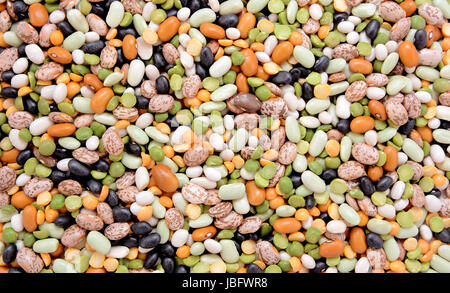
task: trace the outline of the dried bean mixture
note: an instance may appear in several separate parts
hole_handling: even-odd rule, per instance
[[[450,272],[450,184],[450,3],[446,0],[67,0],[2,0],[0,4],[0,161],[0,272],[55,273],[126,273],[147,272],[184,273],[315,273]]]

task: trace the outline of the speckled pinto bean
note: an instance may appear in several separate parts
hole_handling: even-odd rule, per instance
[[[450,153],[450,9],[447,1],[275,0],[207,0],[110,1],[66,0],[38,1],[10,0],[0,3],[0,260],[0,272],[58,273],[448,273],[450,265]]]

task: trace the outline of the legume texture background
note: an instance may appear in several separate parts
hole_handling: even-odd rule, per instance
[[[450,133],[450,3],[445,0],[248,0],[149,0],[63,0],[3,0],[0,4],[0,154],[0,271],[36,273],[130,273],[142,272],[246,273],[380,273],[450,273],[450,159],[449,155]]]

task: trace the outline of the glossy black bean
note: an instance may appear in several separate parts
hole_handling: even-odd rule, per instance
[[[33,153],[32,150],[28,149],[22,151],[17,155],[16,160],[17,164],[24,166],[25,162],[30,158],[33,157]]]
[[[378,234],[374,233],[368,233],[366,236],[366,240],[367,246],[372,248],[379,249],[383,247],[383,239]]]
[[[143,265],[144,268],[149,269],[153,268],[156,264],[158,260],[158,253],[155,251],[151,251],[148,253]]]
[[[165,243],[159,247],[159,251],[161,255],[161,256],[170,257],[174,257],[176,252],[175,248],[170,244],[172,243]]]
[[[279,86],[282,85],[290,84],[292,81],[292,75],[287,71],[281,71],[275,75],[271,78],[272,82]]]
[[[5,87],[1,89],[1,95],[6,98],[17,98],[18,90],[18,89],[11,87]]]
[[[53,112],[60,112],[60,111],[57,106],[56,103],[53,103],[49,105],[50,111]]]
[[[442,241],[442,242],[447,244],[450,243],[450,233],[449,229],[445,229],[438,233],[433,233],[434,235],[437,239]]]
[[[313,68],[315,72],[320,72],[318,73],[324,72],[327,68],[329,64],[329,58],[326,56],[324,55],[317,59],[315,64]]]
[[[293,187],[296,188],[297,188],[302,185],[301,175],[297,174],[292,174],[289,176],[293,184]]]
[[[314,197],[311,195],[309,195],[305,197],[305,208],[308,209],[312,209],[315,205],[316,203]]]
[[[333,19],[336,24],[341,23],[339,22],[344,21],[348,19],[349,15],[347,13],[343,12],[338,12],[333,15]]]
[[[118,29],[117,38],[122,39],[124,39],[126,35],[131,35],[135,37],[135,38],[139,37],[139,35],[135,29],[131,26],[128,26],[130,27]]]
[[[209,76],[209,74],[207,70],[199,63],[195,63],[196,73],[202,80]]]
[[[341,132],[345,134],[349,132],[350,130],[350,121],[348,120],[339,120],[337,124],[336,123],[336,128]]]
[[[400,134],[409,135],[414,128],[415,126],[415,119],[409,117],[407,123],[404,124],[398,128],[398,131]]]
[[[214,56],[210,48],[206,46],[204,47],[203,47],[200,53],[200,62],[205,68],[209,68],[214,62]]]
[[[70,214],[62,214],[55,219],[54,224],[59,227],[66,228],[70,226],[73,222],[74,221]]]
[[[104,41],[100,40],[85,44],[83,47],[83,52],[87,54],[100,54],[105,45]]]
[[[445,129],[450,129],[450,121],[442,120],[441,119],[441,123],[440,128]]]
[[[157,78],[155,83],[158,94],[168,94],[170,90],[170,85],[168,79],[164,76],[162,75]]]
[[[306,101],[310,100],[313,96],[313,89],[311,85],[309,83],[305,82],[302,87],[302,98]]]
[[[174,116],[167,118],[165,121],[165,123],[171,127],[171,129],[175,129],[179,127],[179,125],[178,121],[177,121],[175,116]]]
[[[5,71],[1,73],[1,77],[2,81],[6,82],[7,83],[11,83],[11,78],[15,76],[15,73],[11,70],[7,70],[9,71]]]
[[[24,110],[32,114],[38,114],[39,112],[38,107],[36,102],[29,97],[25,98],[22,98],[23,106],[24,106]]]
[[[157,233],[150,233],[150,234],[141,238],[139,242],[139,245],[144,248],[152,248],[156,247],[159,243],[161,238],[159,234]]]
[[[328,267],[325,262],[319,261],[320,262],[316,262],[316,264],[313,270],[314,273],[320,273],[324,272],[327,268]]]
[[[49,177],[50,180],[52,180],[54,185],[56,185],[62,181],[66,179],[67,179],[66,175],[67,174],[59,170],[52,170],[52,172],[50,176]]]
[[[132,236],[128,236],[123,240],[122,245],[123,245],[129,248],[136,247],[140,246],[139,245],[139,239],[136,237]]]
[[[119,203],[119,199],[115,191],[111,189],[109,189],[108,195],[106,199],[106,203],[107,203],[112,207],[114,207],[118,205]]]
[[[190,270],[187,266],[181,265],[179,266],[178,266],[175,268],[174,273],[189,273],[189,269]]]
[[[441,191],[439,189],[433,188],[429,194],[432,195],[437,196],[435,197],[440,197],[441,195]]]
[[[13,262],[16,257],[17,253],[17,248],[15,244],[9,244],[9,245],[5,247],[2,255],[3,261],[4,263],[8,264],[12,262]]]
[[[117,57],[116,66],[120,67],[124,65],[123,64],[127,63],[128,61],[125,57],[123,53],[123,50],[120,48],[118,48],[116,49],[117,53]]]
[[[91,13],[95,14],[101,18],[107,17],[106,16],[106,12],[104,8],[97,3],[91,3],[92,6]]]
[[[62,147],[57,145],[55,150],[52,156],[57,159],[62,160],[62,159],[71,157],[71,153],[73,152]],[[108,164],[108,168],[109,170],[109,166]]]
[[[86,177],[90,175],[90,170],[89,166],[75,159],[71,159],[68,164],[69,170],[71,174],[82,177]]]
[[[387,176],[382,176],[378,181],[376,185],[376,190],[379,191],[385,191],[390,188],[393,183],[393,179],[391,177]]]
[[[191,15],[195,12],[201,8],[201,2],[198,0],[192,0],[188,1],[189,3],[189,8],[191,11]]]
[[[131,228],[132,232],[138,235],[142,235],[147,234],[150,232],[151,232],[152,228],[150,224],[146,222],[140,221],[141,222],[133,223],[131,226]]]
[[[417,30],[414,36],[414,44],[417,50],[420,50],[426,47],[427,39],[427,31],[424,29],[421,29]]]
[[[369,196],[373,194],[376,190],[375,186],[369,177],[365,176],[360,178],[360,188],[363,192],[365,195]]]
[[[105,4],[103,5],[105,5],[105,9],[109,10],[110,5],[114,2],[117,1],[121,1],[119,0],[107,0]]]
[[[318,218],[322,219],[326,224],[328,222],[332,219],[328,216],[330,215],[326,212],[322,213],[321,213]]]
[[[239,21],[239,19],[237,15],[233,14],[226,14],[228,15],[223,15],[218,18],[217,23],[220,26],[225,29],[232,27],[236,27]]]
[[[25,48],[27,45],[28,44],[25,43],[21,44],[18,48],[18,52],[20,57],[26,57],[26,53]]]
[[[160,71],[168,64],[165,60],[162,54],[160,53],[156,53],[154,52],[153,56],[154,64]]]
[[[248,240],[252,240],[256,242],[259,238],[259,235],[256,233],[247,233],[249,234],[244,234],[246,235],[246,239]],[[247,215],[250,216],[251,216],[251,214]]]
[[[337,171],[333,169],[326,169],[328,170],[323,171],[321,175],[319,176],[327,183],[325,184],[330,184],[333,179],[337,178]]]
[[[147,109],[149,104],[149,99],[139,95],[137,96],[136,97],[137,101],[136,106],[136,108],[141,109]]]
[[[296,81],[300,78],[302,73],[301,68],[297,67],[295,67],[293,68],[288,72],[292,75],[291,76],[292,80],[295,81]]]
[[[18,268],[11,267],[10,269],[9,267],[8,273],[25,273],[25,271],[21,268],[20,267]]]
[[[273,241],[274,235],[272,234],[270,234],[265,236],[264,235],[263,240],[273,243]]]
[[[118,239],[120,240],[110,240],[111,246],[119,246],[123,244],[123,239]]]
[[[131,220],[132,219],[132,215],[130,210],[127,208],[119,206],[115,206],[112,210],[113,210],[113,217],[115,222],[127,222]]]
[[[109,169],[109,165],[107,161],[103,159],[99,159],[97,162],[92,165],[91,165],[94,170],[97,170],[103,172],[107,172]]]
[[[64,37],[67,37],[72,34],[76,31],[70,24],[70,23],[66,21],[62,21],[57,24],[58,29],[63,33]]]
[[[178,11],[177,9],[169,9],[171,10],[167,11],[166,10],[167,18],[172,16],[176,16]]]
[[[373,40],[377,35],[380,28],[380,23],[378,20],[374,19],[367,24],[367,25],[364,30],[367,36],[368,37]]]
[[[200,0],[201,4],[201,7],[204,8],[208,8],[210,7],[209,2],[209,0]]]
[[[241,250],[240,242],[239,244],[236,240],[232,240],[235,245],[236,249],[240,255],[242,252],[242,248]]]
[[[141,150],[141,148],[138,144],[134,142],[131,142],[125,145],[125,146],[128,153],[138,156],[140,156]]]
[[[240,243],[246,240],[244,235],[236,231],[234,234],[234,235],[233,239]]]
[[[90,192],[95,193],[99,194],[100,193],[103,186],[100,182],[94,179],[88,179],[85,185],[87,190],[92,191]]]
[[[247,269],[247,273],[264,273],[264,272],[257,264],[253,263],[252,263],[248,265]]]
[[[172,64],[167,64],[164,68],[164,72],[167,72],[175,66]]]
[[[13,8],[14,12],[18,17],[20,19],[24,19],[27,15],[28,9],[28,5],[26,4],[22,1],[15,1],[13,4]]]

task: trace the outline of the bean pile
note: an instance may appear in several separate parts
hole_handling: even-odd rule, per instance
[[[133,0],[8,0],[0,2],[0,161],[0,272],[54,273],[133,273],[138,272],[193,273],[334,273],[431,272],[450,273],[450,22],[450,3],[446,0]]]

